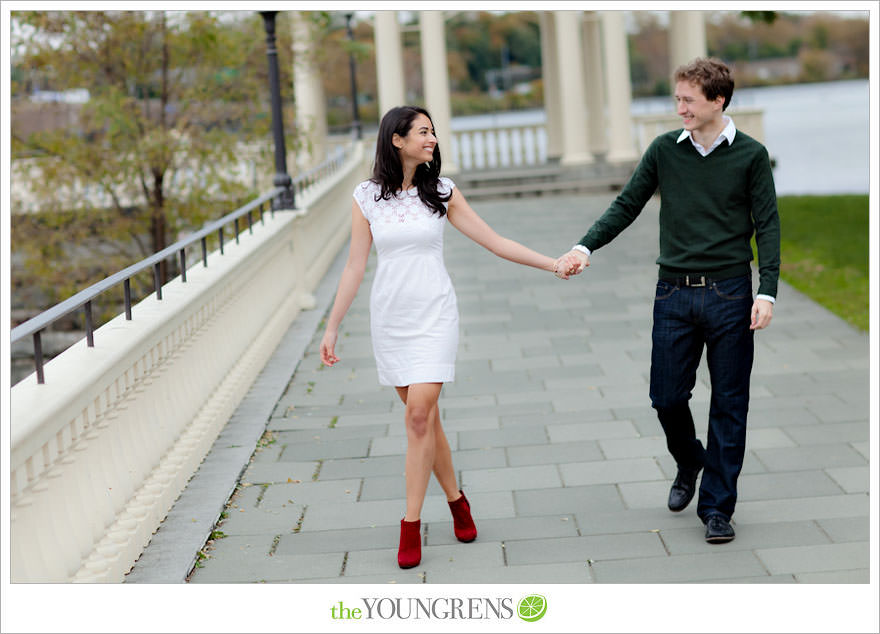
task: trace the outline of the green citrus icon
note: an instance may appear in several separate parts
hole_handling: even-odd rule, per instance
[[[518,605],[518,615],[523,621],[530,622],[538,621],[545,615],[547,608],[547,602],[544,596],[538,595],[530,595],[523,598]]]

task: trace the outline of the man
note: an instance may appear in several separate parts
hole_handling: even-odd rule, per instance
[[[698,474],[703,471],[696,512],[706,527],[705,540],[710,543],[726,543],[736,536],[730,523],[736,502],[736,485],[744,457],[750,378],[754,348],[754,331],[767,327],[772,318],[779,272],[779,224],[774,185],[768,153],[763,145],[735,128],[733,121],[723,113],[732,98],[734,83],[728,67],[718,60],[700,58],[675,70],[675,97],[684,129],[662,134],[651,143],[623,191],[565,258],[579,260],[570,272],[579,274],[589,263],[591,253],[608,243],[632,223],[658,188],[661,200],[659,219],[659,277],[655,295],[650,388],[650,396],[678,469],[668,500],[668,508],[675,512],[683,510],[694,496]],[[704,344],[712,387],[706,448],[697,439],[689,404]],[[750,238],[756,235],[760,278],[757,296],[752,299]]]

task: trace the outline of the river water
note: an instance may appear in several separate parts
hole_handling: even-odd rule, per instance
[[[765,143],[771,156],[776,160],[774,177],[778,195],[857,193],[868,193],[870,185],[869,156],[869,81],[866,79],[741,89],[735,90],[730,114],[736,122],[735,108],[761,108],[764,112]],[[452,118],[451,127],[456,130],[517,123],[540,123],[545,121],[544,110],[527,110]],[[631,114],[673,112],[674,104],[671,96],[633,99]]]

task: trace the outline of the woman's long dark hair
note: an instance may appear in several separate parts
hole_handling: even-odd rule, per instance
[[[383,117],[379,127],[374,165],[371,180],[379,185],[381,189],[376,200],[382,199],[388,200],[401,189],[403,182],[403,171],[398,149],[393,145],[392,140],[394,133],[404,137],[408,134],[417,115],[422,114],[431,119],[430,115],[425,109],[415,106],[401,106],[390,109]],[[441,162],[439,143],[434,147],[432,160],[417,166],[412,183],[417,187],[419,199],[432,210],[442,216],[447,212],[443,204],[451,198],[451,191],[445,197],[438,191]]]

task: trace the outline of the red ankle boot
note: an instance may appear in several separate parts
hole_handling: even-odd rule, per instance
[[[453,516],[454,524],[454,533],[458,540],[465,543],[474,541],[478,533],[471,515],[469,502],[461,490],[461,497],[452,502],[448,502]]]
[[[398,563],[401,568],[412,568],[420,563],[421,555],[421,545],[420,520],[409,522],[402,518],[398,556]]]

